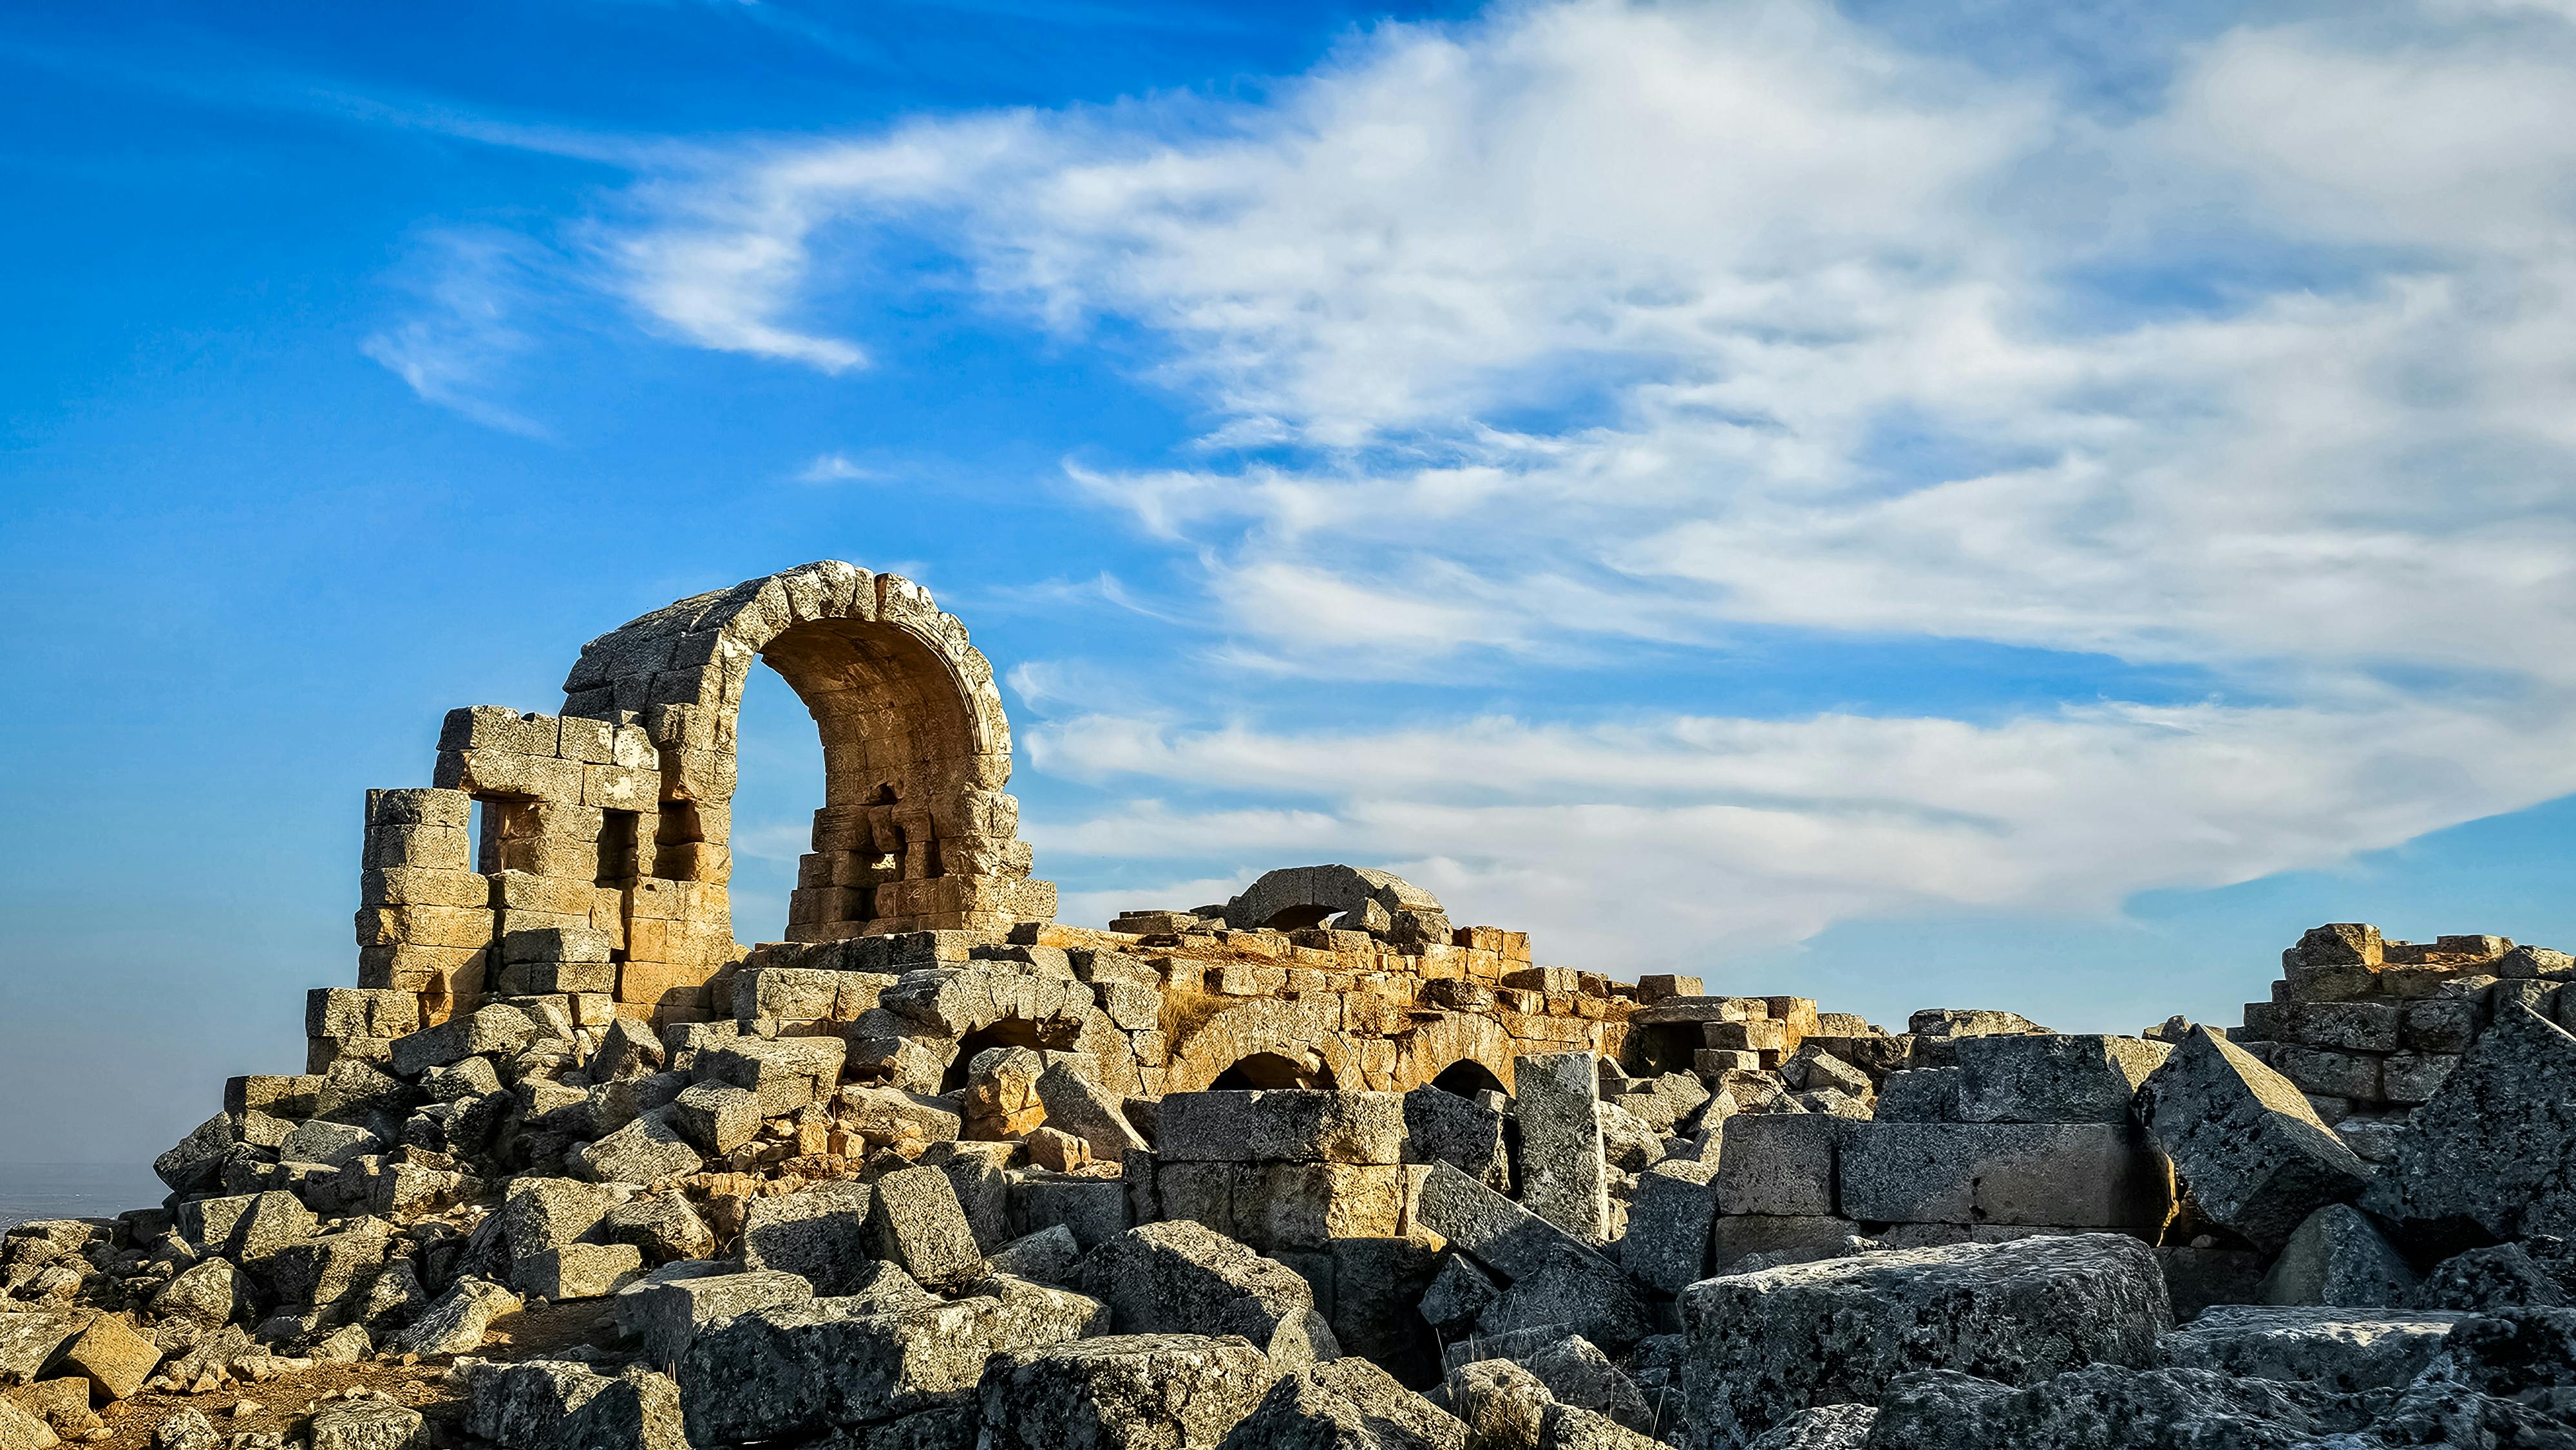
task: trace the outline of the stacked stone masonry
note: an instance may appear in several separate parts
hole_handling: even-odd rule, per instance
[[[823,563],[682,602],[586,646],[555,716],[476,706],[447,717],[430,786],[368,795],[357,984],[309,994],[305,1072],[234,1078],[214,1115],[155,1162],[169,1200],[110,1220],[26,1223],[0,1239],[0,1447],[105,1437],[102,1415],[140,1404],[162,1450],[221,1442],[202,1410],[263,1382],[306,1410],[236,1412],[240,1450],[484,1447],[1442,1446],[1941,1450],[1998,1444],[2380,1446],[2576,1443],[2576,1035],[2563,1029],[2576,960],[2490,937],[2391,944],[2368,926],[2319,927],[2285,954],[2283,980],[2234,1032],[2172,1020],[2137,1036],[2055,1033],[2009,1011],[1925,1009],[1894,1033],[1795,995],[1721,995],[1685,974],[1623,982],[1534,960],[1524,934],[1452,923],[1434,895],[1383,871],[1331,864],[1268,872],[1224,904],[1125,912],[1102,931],[1062,926],[1017,834],[992,670],[914,585]],[[816,716],[829,776],[782,940],[737,946],[726,893],[735,706],[753,661],[779,668]],[[364,1363],[379,1389],[319,1400],[296,1388]]]

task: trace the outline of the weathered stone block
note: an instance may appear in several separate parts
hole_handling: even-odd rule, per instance
[[[576,1171],[598,1181],[649,1184],[666,1178],[699,1170],[705,1161],[673,1125],[669,1106],[640,1114],[634,1121],[578,1151],[569,1160]]]
[[[514,1056],[536,1037],[537,1027],[524,1013],[512,1007],[493,1005],[395,1039],[391,1046],[390,1063],[396,1076],[415,1077],[431,1068],[448,1066],[473,1056],[489,1055],[505,1060]]]
[[[162,1351],[116,1316],[100,1314],[60,1346],[45,1376],[75,1375],[86,1381],[94,1398],[104,1402],[129,1399],[139,1392],[163,1357]]]
[[[739,1273],[694,1273],[638,1282],[616,1293],[614,1308],[620,1331],[642,1339],[644,1364],[674,1365],[704,1326],[755,1310],[803,1305],[815,1298],[813,1286],[799,1275],[775,1270],[752,1270]],[[720,1266],[691,1264],[690,1269]]]
[[[1839,1203],[1842,1215],[1864,1221],[2015,1225],[2156,1230],[2171,1210],[2170,1173],[2139,1130],[2126,1123],[2076,1121],[2059,1123],[1855,1123],[1839,1149]]]
[[[1861,1255],[1707,1280],[1684,1291],[1680,1309],[1691,1344],[1682,1382],[1693,1409],[1693,1443],[1708,1450],[1736,1450],[1808,1405],[1875,1401],[1899,1375],[1921,1370],[1951,1369],[2009,1385],[2025,1384],[2092,1362],[2143,1367],[2155,1363],[2158,1336],[2171,1325],[2169,1302],[2151,1250],[2133,1237],[2099,1234]]]
[[[874,1191],[866,1184],[847,1179],[819,1183],[793,1194],[754,1200],[741,1233],[742,1255],[747,1269],[785,1271],[807,1280],[819,1295],[851,1294],[868,1281],[876,1255],[869,1220]]]
[[[2261,1304],[2282,1306],[2390,1307],[2405,1303],[2419,1277],[2367,1216],[2345,1204],[2329,1204],[2316,1211],[2295,1231],[2256,1291]]]
[[[1400,1232],[1404,1203],[1401,1169],[1395,1165],[1328,1163],[1223,1164],[1231,1173],[1230,1207],[1235,1236],[1260,1249],[1324,1249],[1333,1239],[1345,1237],[1390,1237]]]
[[[1849,1121],[1829,1115],[1804,1113],[1739,1114],[1726,1120],[1714,1184],[1720,1214],[1837,1215],[1837,1156],[1850,1131]]]
[[[2139,1106],[2148,1130],[2203,1213],[2267,1250],[2277,1250],[2301,1222],[2325,1203],[2351,1200],[2368,1180],[2368,1167],[2321,1122],[2294,1086],[2243,1050],[2203,1029],[2197,1029],[2140,1089]]]
[[[1162,1098],[1157,1151],[1166,1162],[1243,1162],[1290,1161],[1391,1164],[1402,1162],[1405,1122],[1402,1094],[1282,1089],[1268,1091],[1175,1093]]]
[[[1141,1450],[1145,1447],[1215,1447],[1255,1409],[1280,1374],[1270,1360],[1245,1339],[1184,1334],[1115,1335],[1002,1354],[987,1369],[980,1385],[984,1450]]]
[[[760,1098],[750,1090],[719,1081],[701,1081],[680,1092],[669,1105],[670,1120],[683,1136],[705,1153],[721,1156],[752,1140],[762,1123]]]
[[[1717,1197],[1712,1180],[1715,1166],[1686,1160],[1657,1164],[1641,1174],[1629,1207],[1626,1232],[1619,1245],[1620,1267],[1639,1282],[1669,1295],[1708,1275],[1712,1220],[1716,1217]]]
[[[1115,1327],[1122,1333],[1240,1334],[1285,1367],[1338,1358],[1340,1350],[1306,1280],[1294,1271],[1196,1223],[1160,1223],[1131,1228],[1092,1251],[1083,1264],[1083,1289],[1109,1307]]]
[[[2361,1199],[2361,1207],[2436,1241],[2484,1236],[2507,1241],[2539,1234],[2576,1235],[2576,1037],[2526,1009],[2514,1008],[2500,1013],[2430,1100],[2416,1110],[2396,1144],[2396,1160],[2380,1170]]]
[[[837,1036],[765,1040],[741,1039],[700,1053],[689,1069],[697,1082],[722,1081],[755,1093],[762,1117],[783,1116],[811,1103],[828,1100],[837,1085],[847,1046]]]
[[[1957,1121],[1972,1123],[2129,1123],[2132,1099],[2139,1084],[2170,1055],[2170,1045],[2138,1038],[2094,1035],[1991,1035],[1963,1039],[1950,1046],[1950,1065],[1960,1072]]]
[[[2217,1306],[2162,1338],[2161,1355],[2167,1365],[2285,1383],[2306,1383],[2346,1394],[2404,1386],[2430,1365],[2463,1315],[2439,1311],[2355,1312],[2350,1308]]]
[[[1516,1278],[1540,1273],[1566,1253],[1589,1254],[1592,1250],[1562,1229],[1443,1163],[1434,1163],[1426,1177],[1415,1204],[1415,1222],[1444,1238],[1455,1248],[1505,1276]]]
[[[935,1167],[910,1167],[886,1175],[875,1182],[867,1220],[877,1256],[896,1263],[921,1284],[934,1290],[956,1290],[984,1276],[986,1263],[948,1177]]]
[[[514,1283],[525,1293],[555,1302],[607,1297],[644,1274],[643,1251],[628,1243],[572,1244],[540,1252],[513,1268]]]

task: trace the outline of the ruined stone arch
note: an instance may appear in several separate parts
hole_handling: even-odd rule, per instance
[[[1370,1081],[1351,1039],[1333,1028],[1312,1004],[1271,1000],[1250,1002],[1215,1015],[1173,1044],[1165,1073],[1166,1092],[1204,1091],[1237,1063],[1266,1054],[1297,1062],[1312,1058],[1345,1090],[1384,1086]]]
[[[1474,1062],[1495,1078],[1506,1093],[1513,1091],[1515,1057],[1519,1046],[1502,1025],[1488,1017],[1468,1014],[1446,1014],[1421,1024],[1406,1036],[1399,1059],[1396,1089],[1408,1090],[1431,1082],[1460,1062]]]
[[[730,859],[722,850],[687,850],[728,841],[740,703],[752,665],[765,662],[787,680],[817,722],[825,761],[825,791],[789,910],[788,939],[812,941],[913,929],[1001,929],[1018,920],[1053,918],[1053,888],[1029,879],[1030,851],[1016,839],[1017,802],[1003,791],[1011,772],[1009,727],[989,663],[921,585],[838,561],[821,561],[677,602],[589,642],[566,681],[565,715],[641,724],[661,756],[655,874],[721,886]],[[695,917],[700,926],[731,925],[719,891]]]

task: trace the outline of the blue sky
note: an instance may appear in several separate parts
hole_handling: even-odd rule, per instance
[[[580,642],[668,599],[824,556],[912,574],[966,620],[1008,682],[1026,830],[1074,921],[1213,899],[1268,866],[1343,859],[1411,874],[1467,919],[1532,929],[1543,959],[1815,996],[1888,1022],[1921,1005],[2009,1005],[2062,1027],[2131,1030],[2175,1011],[2230,1022],[2301,928],[2328,919],[2570,942],[2576,280],[2576,10],[2545,0],[2317,6],[2111,5],[879,6],[542,0],[508,7],[18,7],[0,26],[0,263],[0,594],[13,614],[0,742],[13,802],[0,850],[0,1160],[133,1159],[213,1110],[221,1076],[300,1062],[300,989],[351,981],[360,792],[426,780],[440,713],[465,702],[547,709]],[[762,676],[749,699],[737,828],[737,935],[774,936],[820,757],[791,693]]]

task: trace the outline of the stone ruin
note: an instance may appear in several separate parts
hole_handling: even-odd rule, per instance
[[[1340,1447],[1982,1450],[1996,1446],[2576,1446],[2576,958],[2487,936],[2398,944],[2359,924],[2309,931],[2235,1029],[2170,1021],[2133,1037],[2055,1033],[2010,1012],[1926,1009],[1895,1033],[1797,996],[1711,995],[1694,976],[1609,977],[1535,962],[1525,934],[1451,923],[1439,900],[1395,875],[1337,864],[1269,872],[1225,904],[1126,912],[1101,931],[1063,926],[1017,832],[1007,727],[989,664],[917,585],[826,562],[679,602],[586,645],[556,715],[477,705],[448,715],[429,784],[368,793],[355,985],[310,993],[304,1071],[231,1079],[220,1111],[155,1162],[170,1198],[112,1219],[22,1223],[0,1240],[0,1450],[72,1438],[180,1450],[616,1447]],[[727,893],[736,709],[756,659],[791,682],[822,732],[827,785],[780,940],[738,945]]]

